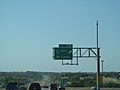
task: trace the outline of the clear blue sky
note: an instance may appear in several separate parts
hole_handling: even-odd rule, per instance
[[[101,59],[105,61],[104,64],[104,71],[120,71],[120,14],[120,0],[0,0],[0,71],[25,71],[29,70],[38,71],[47,71],[70,72],[83,71],[96,72],[96,59],[79,59],[79,66],[62,66],[60,61],[54,61],[52,57],[52,48],[60,43],[72,43],[76,47],[96,47],[96,21],[99,20],[99,45],[101,48]]]

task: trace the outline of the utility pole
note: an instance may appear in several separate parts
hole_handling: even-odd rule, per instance
[[[100,52],[99,47],[98,34],[98,20],[96,24],[97,34],[97,90],[100,90]]]

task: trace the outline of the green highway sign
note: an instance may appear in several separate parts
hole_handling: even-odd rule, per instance
[[[69,60],[69,59],[72,60],[73,58],[73,45],[71,44],[60,44],[59,47],[53,48],[54,52],[53,50],[54,54],[53,58],[56,60],[66,60],[64,59]]]

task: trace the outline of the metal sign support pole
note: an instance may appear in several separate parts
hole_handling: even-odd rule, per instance
[[[97,90],[100,90],[100,56],[98,43],[98,20],[96,24],[97,28]]]

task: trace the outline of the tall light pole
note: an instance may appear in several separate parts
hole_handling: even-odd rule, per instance
[[[98,34],[98,20],[96,23],[97,35],[97,90],[100,90],[100,52],[99,47]]]

